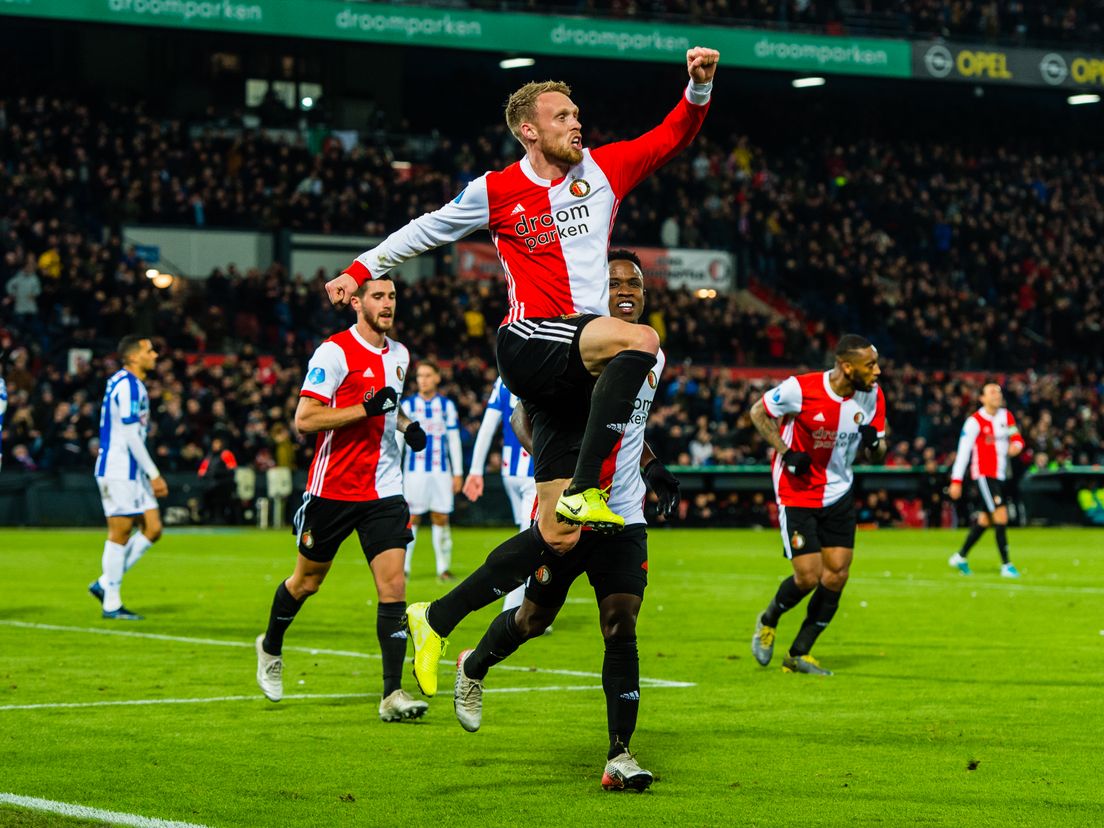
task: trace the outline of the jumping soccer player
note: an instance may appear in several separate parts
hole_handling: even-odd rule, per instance
[[[1002,562],[1000,573],[1003,578],[1019,578],[1019,572],[1010,561],[1007,537],[1008,511],[1004,500],[1003,485],[1006,477],[1009,458],[1014,458],[1021,453],[1025,445],[1012,414],[1005,408],[1001,387],[995,383],[987,383],[982,387],[981,400],[982,407],[965,421],[952,470],[952,482],[947,493],[955,501],[962,497],[962,484],[967,464],[979,499],[975,520],[961,549],[950,557],[948,564],[965,575],[972,574],[966,556],[989,526],[993,525],[998,549]]]
[[[381,276],[403,261],[486,227],[503,263],[510,309],[498,333],[497,363],[505,385],[523,400],[533,424],[539,535],[526,532],[514,540],[531,552],[540,548],[556,520],[613,532],[624,526],[624,518],[610,510],[598,486],[602,462],[620,438],[631,416],[633,396],[655,365],[660,340],[654,330],[609,317],[605,256],[618,204],[635,186],[688,145],[699,130],[708,108],[719,52],[695,46],[686,55],[690,83],[663,124],[636,139],[584,150],[579,112],[565,83],[528,83],[514,93],[506,104],[506,124],[525,150],[525,158],[499,172],[489,172],[472,182],[450,204],[416,219],[359,258],[326,287],[331,301],[341,304],[364,279]],[[578,539],[577,533],[565,536],[563,552]]]
[[[462,477],[462,453],[457,408],[452,400],[438,393],[441,377],[438,366],[430,360],[422,360],[416,370],[417,394],[402,400],[402,411],[409,419],[420,422],[427,437],[425,450],[406,452],[403,491],[411,513],[411,527],[414,537],[407,547],[404,568],[409,578],[420,518],[428,512],[432,526],[432,540],[435,556],[437,577],[441,582],[455,579],[451,572],[452,539],[449,519],[454,507],[454,496],[460,489]]]
[[[480,729],[484,680],[489,668],[507,658],[527,640],[542,635],[565,603],[571,584],[585,571],[594,590],[605,647],[602,675],[606,698],[609,745],[602,783],[607,790],[644,790],[652,783],[654,775],[640,767],[628,747],[637,719],[640,696],[636,623],[647,581],[648,565],[646,523],[643,511],[647,479],[660,500],[660,511],[668,515],[679,503],[679,483],[654,457],[644,442],[645,426],[665,359],[660,351],[656,368],[640,387],[627,430],[604,465],[600,482],[611,489],[610,502],[621,509],[628,523],[623,532],[612,536],[585,530],[582,540],[564,555],[546,554],[532,572],[521,608],[507,610],[494,619],[476,648],[461,652],[457,664],[454,705],[460,724],[471,733]],[[628,250],[610,252],[610,312],[635,325],[644,310],[645,290],[638,258]],[[531,438],[523,410],[514,414],[519,437],[525,445]]]
[[[520,532],[525,532],[531,524],[536,494],[532,457],[528,450],[519,441],[511,423],[511,416],[521,401],[504,386],[500,377],[495,380],[475,442],[469,474],[463,485],[463,493],[474,503],[482,496],[484,489],[484,468],[493,437],[501,422],[503,430],[501,464],[502,481],[510,503],[514,520]],[[524,594],[524,585],[520,585],[505,597],[503,610],[514,609],[521,605]]]
[[[815,642],[835,615],[852,561],[856,526],[852,468],[861,448],[869,461],[878,462],[885,456],[885,400],[877,381],[880,371],[877,351],[869,341],[857,335],[844,335],[837,344],[834,369],[789,377],[754,404],[749,414],[756,428],[774,450],[772,473],[778,504],[784,555],[792,563],[793,575],[782,582],[768,608],[758,616],[751,647],[756,660],[765,667],[771,661],[777,625],[783,613],[792,610],[812,591],[805,620],[782,665],[785,672],[832,675],[809,654]]]
[[[401,671],[408,644],[403,623],[405,608],[404,548],[411,539],[409,510],[402,495],[402,476],[396,430],[403,432],[406,443],[415,451],[425,448],[426,436],[419,425],[402,415],[397,402],[410,357],[406,347],[386,336],[393,326],[396,298],[394,283],[387,278],[363,282],[352,297],[357,323],[323,342],[311,358],[295,416],[295,425],[301,434],[318,433],[316,453],[312,461],[304,500],[294,519],[299,553],[293,574],[278,586],[272,604],[267,631],[256,638],[257,682],[268,699],[276,703],[282,698],[283,636],[307,598],[318,591],[342,542],[356,530],[378,591],[376,629],[382,657],[383,695],[379,708],[380,719],[386,722],[420,718],[429,705],[413,699],[401,686]]]
[[[144,379],[155,367],[158,354],[149,338],[129,334],[120,341],[118,351],[123,367],[108,380],[100,414],[100,446],[95,467],[95,475],[107,524],[107,536],[102,557],[102,574],[87,589],[102,605],[102,618],[116,620],[142,620],[141,616],[123,607],[121,593],[123,577],[162,535],[162,523],[156,499],[168,496],[168,486],[151,457],[145,444],[149,427],[150,405]],[[130,534],[137,524],[139,531]]]

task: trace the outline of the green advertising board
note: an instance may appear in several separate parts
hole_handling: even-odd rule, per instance
[[[434,8],[339,2],[332,0],[0,0],[0,14],[111,24],[134,25],[397,44],[578,57],[590,57],[663,62],[682,62],[686,48],[700,44],[720,49],[725,66],[905,78],[911,75],[911,49],[905,41],[805,35],[738,29]]]

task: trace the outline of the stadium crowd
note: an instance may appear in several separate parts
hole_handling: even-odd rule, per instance
[[[1095,371],[1104,367],[1104,307],[1090,275],[1104,268],[1102,179],[1104,159],[1097,150],[1042,154],[1033,145],[965,148],[962,144],[878,141],[813,143],[810,139],[768,151],[739,135],[719,141],[717,128],[629,197],[620,210],[616,243],[734,250],[744,273],[789,306],[788,319],[820,340],[861,326],[897,360],[929,368],[1017,370],[1075,363]],[[137,286],[134,258],[121,248],[117,230],[126,221],[378,235],[445,201],[482,169],[501,168],[517,155],[503,126],[489,127],[475,142],[457,144],[442,136],[412,171],[390,167],[403,145],[350,148],[329,138],[313,156],[303,142],[287,142],[260,131],[202,133],[177,121],[154,119],[140,109],[115,106],[98,113],[74,101],[21,98],[0,108],[0,151],[10,160],[0,171],[0,232],[9,300],[19,305],[16,314],[32,316],[35,277],[73,282],[86,275]],[[708,320],[730,313],[723,303],[671,334],[686,337],[693,358],[740,362],[750,336],[718,338]],[[618,136],[597,127],[587,133],[596,145]]]
[[[1017,42],[1059,42],[1096,43],[1104,23],[1104,4],[1096,0],[1046,0],[1042,2],[982,0],[639,0],[561,0],[556,4],[563,13],[607,16],[616,18],[677,21],[737,25],[741,22],[757,26],[821,30],[831,34],[866,34],[957,37],[968,40],[997,40]],[[549,5],[532,0],[469,0],[468,5],[477,8],[498,8],[549,13]]]

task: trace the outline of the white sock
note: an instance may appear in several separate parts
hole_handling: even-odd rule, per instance
[[[452,539],[450,526],[446,524],[442,526],[432,525],[432,539],[436,560],[437,574],[440,575],[451,568]]]
[[[418,525],[415,524],[411,526],[411,530],[413,537],[406,547],[404,567],[404,572],[408,578],[411,572],[412,562],[417,537]]]
[[[120,591],[123,577],[126,552],[124,546],[108,540],[105,542],[102,560],[102,572],[100,583],[104,590],[103,610],[109,612],[118,610],[122,604]]]
[[[523,583],[506,595],[503,604],[503,612],[508,611],[520,607],[523,601],[525,593],[526,585]]]
[[[125,547],[125,552],[124,573],[129,571],[143,556],[153,545],[153,541],[149,540],[143,533],[139,531],[132,536]]]

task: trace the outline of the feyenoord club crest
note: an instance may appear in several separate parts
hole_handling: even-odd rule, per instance
[[[551,580],[551,572],[547,566],[542,565],[535,571],[534,576],[539,583],[546,586]]]
[[[572,180],[569,186],[569,190],[570,194],[578,198],[584,197],[590,193],[591,189],[590,184],[584,180],[586,179],[577,178]]]
[[[657,386],[658,380],[654,370],[650,370],[647,377],[647,381],[650,388],[654,390]]]
[[[854,421],[857,425],[861,425],[864,420],[864,414],[861,410],[854,415]]]
[[[791,535],[791,547],[796,550],[801,550],[805,545],[806,541],[803,535],[796,531]]]
[[[303,546],[308,549],[312,548],[314,544],[313,536],[310,530],[306,530],[302,535],[301,540]]]
[[[396,373],[397,377],[400,381],[404,381],[404,372],[402,366],[396,366]]]

